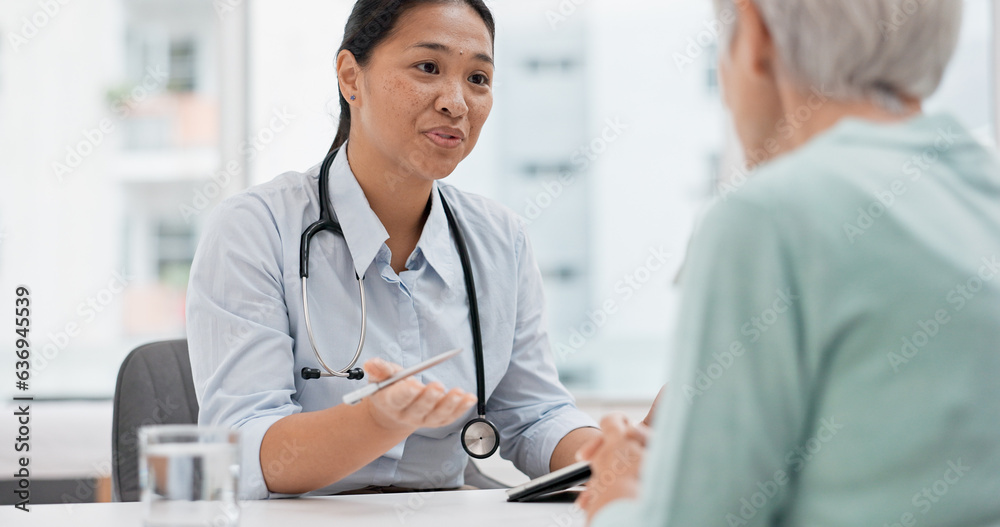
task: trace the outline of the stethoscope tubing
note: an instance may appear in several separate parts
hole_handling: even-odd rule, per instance
[[[486,417],[485,361],[478,303],[470,256],[464,235],[442,191],[438,189],[444,212],[453,235],[462,265],[470,312],[470,323],[472,331],[477,387],[477,418],[470,420],[462,430],[462,446],[470,456],[480,459],[488,457],[496,451],[499,445],[499,431]],[[306,228],[301,237],[300,256],[300,273],[303,307],[307,333],[312,350],[323,371],[303,367],[302,378],[336,377],[358,379],[363,377],[363,370],[355,368],[364,346],[367,326],[367,302],[363,276],[355,275],[358,283],[361,308],[361,330],[358,345],[349,364],[343,370],[334,370],[327,365],[319,353],[311,323],[307,288],[309,249],[312,237],[326,229],[344,236],[341,226],[332,217],[328,188],[330,168],[339,150],[335,149],[328,153],[321,166],[319,180],[320,219]]]
[[[471,269],[471,263],[464,235],[443,195],[441,200],[448,222],[454,234],[455,239],[464,273],[465,284],[467,291],[470,313],[470,320],[472,328],[474,352],[477,380],[477,412],[480,419],[485,419],[486,409],[484,349],[483,350],[478,301]]]
[[[360,300],[362,317],[361,322],[360,338],[354,356],[348,365],[343,370],[332,370],[325,362],[322,358],[318,350],[311,324],[311,319],[309,311],[307,281],[307,277],[302,277],[301,280],[303,303],[303,308],[308,338],[316,359],[325,371],[321,372],[319,376],[326,377],[335,377],[348,378],[350,375],[350,370],[355,367],[363,349],[366,337],[367,319],[367,308],[366,295],[363,277],[358,278]]]

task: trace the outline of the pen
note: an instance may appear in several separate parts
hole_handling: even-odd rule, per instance
[[[347,394],[343,398],[343,403],[351,405],[357,404],[364,398],[369,396],[400,381],[437,365],[458,355],[463,349],[457,348],[438,355],[418,364],[402,370],[398,372],[391,377],[382,381],[370,383],[363,387]]]

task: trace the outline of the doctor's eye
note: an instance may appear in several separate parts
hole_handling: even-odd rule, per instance
[[[432,62],[421,63],[416,65],[416,67],[425,73],[432,74],[436,74],[439,72],[438,68],[436,64]]]
[[[480,73],[476,73],[469,77],[469,81],[476,85],[485,86],[490,86],[490,81],[489,77],[484,74]]]

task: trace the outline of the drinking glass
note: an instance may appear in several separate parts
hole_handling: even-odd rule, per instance
[[[141,427],[139,431],[139,473],[144,523],[146,527],[235,527],[239,521],[239,508],[236,500],[239,475],[239,435],[237,431],[219,427],[201,427],[194,425],[158,425]]]

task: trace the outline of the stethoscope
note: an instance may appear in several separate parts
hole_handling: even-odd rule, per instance
[[[359,343],[349,364],[341,370],[333,370],[327,365],[319,354],[311,324],[309,312],[307,281],[310,243],[313,236],[322,231],[331,231],[344,237],[340,224],[331,215],[332,207],[328,191],[329,181],[329,170],[340,148],[331,151],[322,162],[319,178],[320,218],[303,231],[300,248],[300,273],[302,292],[302,303],[308,337],[315,356],[323,370],[305,367],[300,371],[303,379],[317,379],[321,377],[338,377],[356,380],[364,378],[364,370],[355,367],[365,343],[367,319],[367,309],[364,277],[354,273],[359,286],[361,312],[361,327]],[[469,421],[464,427],[462,433],[463,448],[472,458],[483,459],[492,455],[499,447],[499,431],[486,417],[485,372],[483,347],[477,299],[471,264],[463,232],[459,227],[443,193],[439,190],[442,205],[457,246],[463,270],[470,312],[477,381],[477,417]]]

